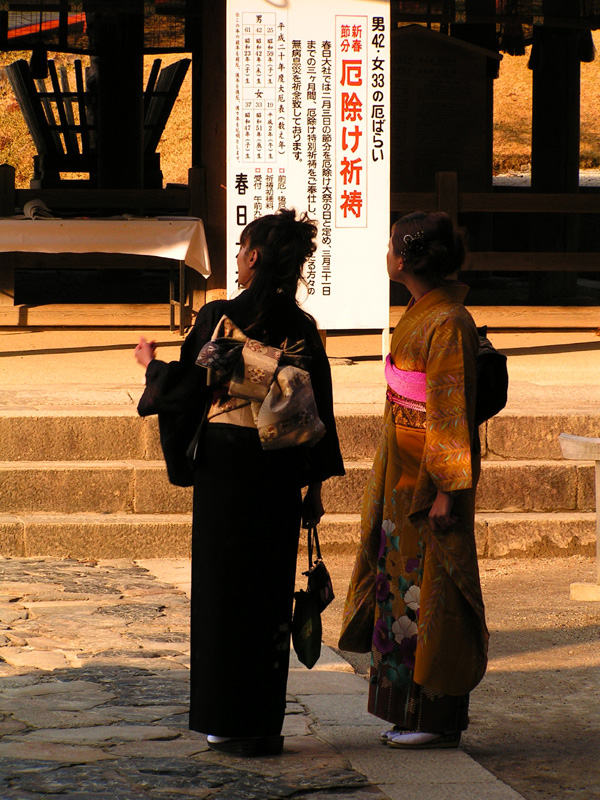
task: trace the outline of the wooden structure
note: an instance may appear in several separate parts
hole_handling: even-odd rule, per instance
[[[570,596],[572,600],[589,601],[600,601],[600,467],[600,438],[584,437],[563,433],[559,436],[563,457],[567,459],[582,460],[593,460],[595,464],[596,527],[597,578],[596,583],[573,583],[570,587]]]
[[[39,154],[34,157],[34,173],[30,188],[68,188],[68,182],[61,178],[61,173],[88,173],[87,186],[96,187],[98,175],[96,92],[91,90],[84,77],[81,61],[75,59],[75,87],[70,87],[66,67],[60,67],[60,77],[53,60],[48,61],[50,87],[42,78],[34,82],[29,64],[21,58],[4,68]],[[190,59],[184,58],[162,69],[160,58],[154,61],[144,93],[143,152],[143,184],[145,188],[162,188],[160,157],[156,150],[189,66]],[[76,180],[73,189],[81,184],[81,180]]]
[[[494,68],[502,57],[497,53],[416,25],[408,25],[392,32],[391,115],[392,119],[391,164],[391,192],[430,191],[434,189],[436,172],[456,172],[462,190],[484,192],[492,189],[493,129],[493,98],[490,60]]]
[[[97,75],[95,121],[86,112],[83,131],[78,124],[82,91],[86,94],[85,78],[79,68],[74,90],[51,73],[49,95],[63,99],[63,115],[56,109],[57,124],[66,134],[61,151],[55,147],[57,129],[51,134],[55,145],[39,147],[39,189],[15,190],[9,169],[0,170],[0,214],[8,215],[34,197],[43,199],[56,214],[138,213],[188,214],[203,218],[213,272],[208,280],[189,274],[186,303],[187,315],[205,301],[225,294],[225,1],[190,0],[86,0],[82,2],[35,0],[27,5],[9,0],[0,8],[0,47],[4,50],[41,49],[90,55]],[[144,155],[155,153],[170,99],[175,99],[174,85],[183,78],[179,68],[153,69],[145,93],[142,84],[143,55],[176,52],[191,55],[192,89],[192,167],[188,187],[161,188],[161,180],[151,183],[146,177],[158,166],[155,157]],[[69,318],[72,324],[115,324],[142,319],[149,325],[148,308],[95,308],[87,306],[78,309],[14,307],[14,268],[43,264],[49,266],[76,266],[77,257],[12,253],[0,255],[0,324],[35,324],[34,317],[46,324],[59,324]],[[96,167],[96,184],[53,182],[51,172],[63,172],[64,158],[73,166]],[[117,269],[138,266],[133,257],[98,256],[86,257],[86,266],[97,264]],[[143,266],[152,268],[151,259],[144,258]],[[69,101],[73,110],[73,123],[69,115]],[[42,98],[37,97],[48,105],[52,97]],[[165,317],[162,310],[156,324]]]
[[[408,213],[416,208],[446,211],[457,222],[463,214],[511,214],[528,215],[543,213],[550,215],[600,214],[600,193],[567,196],[561,193],[459,192],[457,173],[436,173],[436,190],[428,192],[394,192],[391,196],[391,209],[400,215]],[[600,252],[561,252],[487,251],[471,250],[465,271],[541,271],[550,270],[600,272]]]
[[[599,206],[598,195],[578,190],[578,116],[579,64],[590,29],[600,27],[600,0],[586,0],[585,4],[562,0],[390,0],[392,27],[418,23],[449,39],[455,51],[479,53],[517,52],[523,42],[534,42],[534,92],[532,162],[532,187],[526,191],[499,191],[489,185],[490,163],[483,164],[480,175],[470,174],[463,163],[455,166],[447,160],[429,165],[427,184],[394,185],[391,200],[395,215],[419,208],[443,208],[477,232],[469,269],[483,272],[517,270],[541,277],[538,288],[546,293],[541,302],[564,300],[560,282],[582,270],[600,273]],[[41,41],[51,50],[90,54],[98,70],[97,191],[85,196],[89,189],[79,188],[78,208],[119,208],[125,192],[144,192],[144,104],[141,63],[144,53],[175,52],[192,54],[192,161],[199,190],[188,189],[195,202],[180,205],[204,220],[213,273],[206,283],[206,300],[224,296],[226,283],[225,250],[226,134],[226,0],[120,0],[119,4],[105,0],[62,1],[34,0],[26,5],[8,0],[0,8],[0,48],[35,48]],[[9,37],[12,16],[45,10],[57,17],[56,27],[24,37]],[[485,95],[485,113],[489,120],[495,57],[484,56],[486,74],[478,89]],[[41,197],[59,213],[69,198],[60,194]],[[134,196],[139,208],[148,207],[147,194]],[[483,150],[488,154],[490,130],[482,131]],[[16,204],[6,197],[0,200],[8,210]],[[590,309],[588,316],[596,326],[599,322]],[[517,229],[520,234],[511,241],[509,234]],[[506,240],[499,247],[498,238],[506,234]],[[17,206],[23,199],[17,190]],[[0,265],[11,258],[1,256]]]
[[[600,273],[600,207],[597,191],[579,189],[579,99],[580,61],[593,59],[593,47],[590,30],[600,27],[600,2],[575,3],[570,0],[444,0],[435,3],[428,0],[391,0],[392,29],[406,27],[416,23],[443,38],[496,53],[525,54],[525,44],[532,44],[530,67],[533,71],[532,149],[531,156],[532,170],[531,187],[508,190],[474,188],[464,163],[452,168],[442,153],[435,172],[457,172],[457,187],[447,190],[460,192],[461,200],[455,210],[460,222],[468,228],[476,252],[471,261],[471,270],[520,271],[529,273],[530,301],[535,305],[563,302],[572,292],[579,270]],[[396,183],[392,190],[392,206],[395,211],[427,206],[398,201],[399,193],[415,192],[414,185],[401,186]],[[398,34],[394,34],[392,60],[402,58]],[[496,72],[490,61],[487,71],[490,92]],[[492,133],[489,129],[481,134],[480,149]],[[418,188],[421,194],[432,191],[426,183]],[[599,322],[594,310],[589,308],[589,318]],[[486,71],[480,66],[481,81],[485,80]],[[443,55],[449,49],[446,45],[438,51]]]
[[[114,303],[110,308],[85,304],[66,306],[28,306],[15,303],[14,287],[15,269],[22,268],[72,269],[81,268],[82,255],[70,253],[53,254],[43,253],[12,252],[0,254],[0,326],[56,325],[95,326],[133,324],[162,326],[170,318],[171,326],[177,325],[181,331],[192,322],[193,313],[206,301],[205,279],[193,271],[182,272],[178,263],[171,264],[169,317],[161,306]],[[14,183],[14,168],[4,164],[0,169],[0,216],[12,216],[17,208],[22,208],[29,200],[42,199],[51,210],[62,209],[77,215],[88,213],[90,208],[102,209],[106,214],[130,212],[135,214],[162,215],[188,215],[200,217],[205,206],[205,174],[201,168],[189,169],[188,186],[163,189],[115,190],[89,189],[75,191],[71,188],[31,189],[16,189]],[[156,257],[93,253],[84,257],[86,268],[118,270],[137,268],[147,270],[165,269],[165,259]],[[180,273],[177,279],[174,273],[175,269]]]

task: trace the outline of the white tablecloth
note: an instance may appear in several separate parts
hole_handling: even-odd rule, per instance
[[[202,220],[195,218],[151,218],[147,219],[82,219],[62,220],[0,219],[0,252],[16,251],[58,253],[83,253],[100,252],[155,256],[181,261],[204,276],[210,275],[210,263]]]

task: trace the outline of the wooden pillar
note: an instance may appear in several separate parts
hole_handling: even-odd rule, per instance
[[[188,182],[190,193],[190,214],[197,216],[204,220],[207,215],[206,196],[205,186],[206,182],[205,170],[197,167],[188,170]],[[207,279],[194,270],[188,268],[188,288],[189,304],[192,312],[196,312],[203,306],[206,301]],[[212,256],[209,247],[209,256],[212,265]]]
[[[467,22],[451,25],[451,36],[462,41],[481,47],[494,53],[498,52],[496,25],[492,23],[480,23],[472,24]],[[488,78],[487,83],[487,122],[485,132],[481,132],[486,138],[486,148],[489,154],[488,162],[487,186],[484,191],[491,191],[493,179],[493,130],[494,126],[493,103],[493,97],[494,79],[498,76],[499,62],[488,58],[487,65]],[[493,19],[496,9],[496,0],[466,0],[465,9],[468,20],[469,14],[486,15]]]
[[[12,216],[15,212],[15,168],[8,164],[1,164],[0,169],[0,216]],[[0,253],[0,306],[14,305],[14,253]]]
[[[143,3],[137,11],[102,10],[94,15],[94,37],[97,49],[98,125],[97,143],[98,155],[98,187],[110,189],[127,188],[135,189],[143,187]]]
[[[470,189],[476,191],[491,192],[493,187],[493,144],[494,122],[494,81],[498,76],[499,62],[488,58],[487,63],[486,106],[487,117],[485,128],[480,134],[485,137],[486,161],[485,177],[482,173],[482,184]],[[470,22],[451,25],[451,37],[481,47],[494,53],[498,52],[497,36],[495,23],[471,23]],[[461,217],[460,223],[468,229],[471,246],[480,250],[493,250],[493,214],[468,214]],[[470,14],[481,16],[487,15],[490,19],[494,18],[496,10],[496,0],[465,0],[465,10],[468,20]]]
[[[455,227],[458,222],[458,188],[457,173],[453,172],[438,172],[435,176],[435,182],[438,205],[438,210],[443,211],[451,217]]]
[[[226,0],[202,0],[202,9],[196,47],[193,52],[192,65],[192,159],[193,167],[203,167],[205,199],[202,213],[211,263],[212,274],[207,281],[207,301],[225,297],[226,293],[226,68],[227,61],[226,44]]]
[[[580,112],[580,62],[578,49],[580,33],[577,29],[555,28],[547,26],[535,26],[531,63],[533,70],[532,149],[532,193],[577,193],[579,186]],[[546,251],[566,251],[577,248],[577,219],[572,215],[555,215],[550,220],[541,218],[534,219],[532,249]],[[537,303],[557,301],[575,294],[577,273],[535,273],[530,280],[530,301]],[[544,12],[546,16],[568,17],[574,4],[568,0],[544,0]]]

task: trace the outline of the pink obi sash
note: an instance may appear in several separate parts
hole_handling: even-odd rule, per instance
[[[407,408],[425,411],[426,395],[426,373],[422,372],[402,370],[396,367],[393,362],[389,353],[385,363],[385,375],[390,391],[386,392],[389,401]]]

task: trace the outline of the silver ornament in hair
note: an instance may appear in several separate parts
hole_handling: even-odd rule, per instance
[[[426,245],[424,239],[424,231],[418,231],[415,235],[405,234],[403,238],[403,241],[406,246],[400,253],[401,257],[406,257],[407,255],[417,257],[421,256],[426,251]]]

